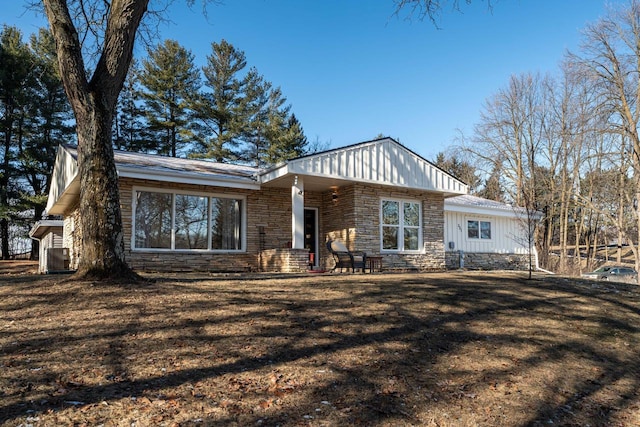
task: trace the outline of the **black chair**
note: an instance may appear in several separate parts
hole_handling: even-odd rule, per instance
[[[341,241],[337,240],[329,240],[326,244],[328,250],[333,256],[335,263],[335,265],[331,271],[335,271],[339,267],[342,273],[343,268],[351,269],[354,273],[356,269],[360,269],[363,273],[365,272],[366,258],[366,253],[361,251],[349,251]]]

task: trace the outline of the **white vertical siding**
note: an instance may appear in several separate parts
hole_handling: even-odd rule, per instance
[[[458,212],[445,211],[445,249],[449,250],[449,242],[454,242],[455,246],[454,250],[462,250],[466,252],[488,253],[523,254],[528,253],[528,248],[526,244],[526,235],[522,228],[521,224],[516,218],[496,216],[469,214]],[[487,221],[491,222],[491,230],[492,238],[487,240],[467,238],[467,220],[472,220]]]
[[[287,165],[289,173],[295,173],[336,178],[387,185],[399,186],[422,190],[466,194],[467,186],[391,139],[382,139],[345,148],[291,160]],[[272,179],[269,174],[265,174],[262,182],[267,182]],[[273,177],[279,176],[273,173]]]

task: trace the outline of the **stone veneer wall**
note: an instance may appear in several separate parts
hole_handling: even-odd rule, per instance
[[[63,228],[63,248],[68,248],[69,264],[69,269],[76,270],[79,264],[79,248],[81,248],[82,235],[80,226],[81,226],[79,219],[79,206],[76,205],[72,210],[64,215]]]
[[[325,231],[325,240],[338,238],[343,241],[350,250],[364,251],[370,255],[380,255],[380,202],[382,198],[417,200],[422,201],[423,237],[423,254],[383,254],[383,269],[408,270],[441,270],[445,268],[444,233],[444,197],[438,193],[429,193],[392,187],[365,185],[360,184],[338,188],[338,202],[331,202],[331,193],[325,197],[321,220]],[[334,263],[328,251],[323,247],[325,263],[325,268],[332,268]]]
[[[529,267],[529,254],[511,254],[489,253],[478,253],[464,252],[464,268],[472,270],[517,270],[528,271]],[[460,266],[460,251],[446,251],[446,267],[449,269],[458,269]],[[536,265],[535,254],[532,263],[534,267]]]
[[[276,188],[264,188],[259,191],[197,185],[191,185],[122,178],[120,182],[121,207],[125,237],[125,250],[127,261],[134,269],[152,271],[305,271],[308,266],[308,249],[291,251],[291,198],[290,189]],[[246,197],[246,251],[225,253],[131,250],[132,219],[132,189],[138,187],[189,191],[197,193],[239,195]],[[352,250],[362,250],[371,255],[380,255],[380,198],[422,200],[423,236],[423,254],[383,254],[383,269],[416,270],[440,270],[445,267],[444,236],[444,200],[442,195],[390,187],[355,184],[338,188],[338,201],[333,201],[331,191],[315,192],[305,190],[305,208],[318,208],[319,218],[319,228],[318,241],[320,253],[319,266],[332,269],[334,262],[325,245],[327,240],[339,238]],[[78,266],[77,248],[81,247],[81,232],[76,210],[65,216],[65,247],[70,247],[71,269]]]
[[[309,269],[309,249],[290,249],[271,249],[263,250],[260,254],[260,265],[261,271],[276,271],[288,273],[295,272],[303,272]]]
[[[121,205],[125,235],[125,248],[128,263],[135,269],[154,271],[257,271],[262,269],[272,271],[305,271],[308,266],[308,249],[293,251],[289,249],[291,244],[291,198],[290,189],[274,188],[264,188],[259,191],[218,187],[169,183],[160,183],[153,181],[134,180],[123,178],[120,182]],[[246,251],[225,253],[199,252],[176,252],[135,250],[131,250],[132,216],[132,191],[134,187],[157,188],[188,191],[207,194],[217,194],[240,195],[246,197]],[[322,199],[320,193],[305,192],[305,207],[319,207]]]

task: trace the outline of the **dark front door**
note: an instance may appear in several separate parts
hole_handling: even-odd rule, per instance
[[[310,257],[310,261],[309,259],[310,266],[318,266],[317,249],[318,251],[317,221],[318,211],[315,209],[304,209],[304,247],[309,249]]]

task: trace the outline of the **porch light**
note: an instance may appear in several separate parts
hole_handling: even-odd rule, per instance
[[[335,203],[337,203],[338,199],[338,194],[336,190],[333,190],[332,193],[332,201]]]

